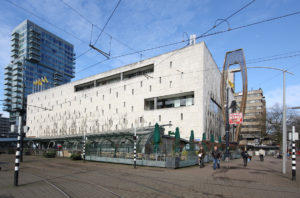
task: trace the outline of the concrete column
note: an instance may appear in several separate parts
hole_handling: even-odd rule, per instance
[[[155,97],[154,100],[154,109],[157,109],[157,97]]]

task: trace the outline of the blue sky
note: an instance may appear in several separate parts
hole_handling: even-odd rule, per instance
[[[181,40],[191,34],[200,35],[214,25],[216,20],[225,18],[252,0],[163,0],[122,0],[119,6],[96,45],[99,48],[105,51],[111,51],[111,56],[115,56]],[[295,15],[290,17],[226,33],[204,38],[198,42],[205,41],[218,66],[222,67],[226,51],[244,48],[247,66],[268,66],[288,69],[296,75],[287,75],[287,106],[299,106],[300,90],[300,56],[283,59],[253,63],[253,59],[286,53],[293,55],[300,52],[300,28],[299,24],[300,15]],[[77,56],[87,50],[91,37],[91,25],[60,0],[10,0],[18,5],[35,14],[35,16],[13,5],[7,1],[3,0],[0,3],[0,101],[3,97],[4,67],[10,62],[10,35],[13,28],[26,19],[30,20],[70,42],[74,44]],[[300,1],[294,0],[257,0],[248,7],[228,20],[231,28],[290,13],[300,11]],[[276,103],[282,103],[282,74],[277,71],[257,69],[248,69],[248,90],[262,88],[266,96],[268,108]],[[81,70],[93,64],[106,59],[103,56],[92,50],[76,60],[76,80],[141,60],[140,53],[116,59],[109,60],[81,72]],[[91,22],[102,28],[117,3],[117,0],[63,0]],[[185,46],[183,43],[169,47],[143,52],[142,59],[143,59]],[[228,29],[228,24],[224,23],[211,32]],[[94,42],[100,31],[94,27],[92,42]],[[58,28],[51,25],[45,21],[55,24]],[[110,48],[110,34],[112,38]]]

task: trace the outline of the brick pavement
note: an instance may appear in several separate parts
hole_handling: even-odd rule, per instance
[[[61,158],[47,159],[42,157],[30,156],[24,156],[24,163],[21,164],[19,183],[18,187],[13,187],[13,173],[14,155],[0,155],[0,165],[2,169],[0,172],[0,198],[21,197],[43,197],[47,198],[70,197],[164,197],[270,197],[300,197],[300,177],[298,172],[297,181],[291,181],[291,160],[288,161],[288,172],[285,176],[281,174],[281,160],[270,157],[266,158],[265,162],[260,162],[256,156],[245,169],[242,165],[242,160],[234,160],[230,161],[227,168],[224,161],[221,164],[221,169],[215,170],[212,169],[212,164],[207,164],[205,168],[201,169],[196,166],[176,170],[150,167],[139,167],[135,170],[132,166],[126,165],[92,162],[73,161]],[[299,172],[299,158],[297,162]]]

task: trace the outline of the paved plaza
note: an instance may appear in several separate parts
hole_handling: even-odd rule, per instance
[[[279,197],[300,198],[300,180],[299,173],[297,177],[297,181],[291,181],[291,161],[289,160],[287,165],[288,171],[286,175],[281,175],[281,160],[271,157],[267,157],[264,162],[260,162],[258,157],[254,157],[245,169],[242,165],[242,160],[231,160],[227,166],[223,161],[220,169],[213,171],[211,163],[206,165],[206,167],[201,169],[197,166],[173,170],[173,169],[158,168],[152,167],[138,167],[134,170],[133,166],[116,164],[93,162],[73,161],[67,158],[53,158],[49,159],[39,156],[24,156],[24,161],[20,166],[19,187],[13,186],[14,155],[2,155],[0,157],[0,198],[26,197],[37,198],[41,197],[46,198],[70,197],[74,198],[93,197],[97,198],[102,197],[197,197],[234,197],[238,198],[247,197],[266,197],[270,198]],[[298,159],[298,171],[300,161]]]

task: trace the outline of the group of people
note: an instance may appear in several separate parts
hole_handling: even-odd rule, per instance
[[[213,169],[215,170],[218,168],[220,168],[220,160],[222,156],[220,152],[219,151],[217,146],[214,146],[214,148],[211,154],[211,155],[213,159]],[[248,161],[251,161],[253,154],[253,153],[250,149],[248,154],[246,147],[242,152],[241,154],[245,168],[247,165]],[[206,154],[205,150],[202,145],[200,148],[198,152],[198,157],[199,161],[198,161],[200,169],[204,167],[204,158]],[[260,161],[264,161],[265,151],[262,149],[261,149],[257,152],[259,153]]]
[[[242,151],[241,155],[243,159],[244,164],[245,168],[247,166],[247,162],[250,161],[251,161],[252,157],[253,154],[251,150],[250,150],[248,154],[246,147],[244,151]],[[260,161],[264,161],[265,151],[262,149],[261,149],[257,152],[259,153]]]
[[[218,168],[220,168],[220,160],[222,156],[220,152],[218,150],[217,146],[214,146],[214,148],[211,154],[213,158],[213,166],[214,170]],[[199,167],[202,168],[204,167],[204,158],[206,154],[206,153],[203,147],[201,145],[200,148],[198,152],[199,163]]]

